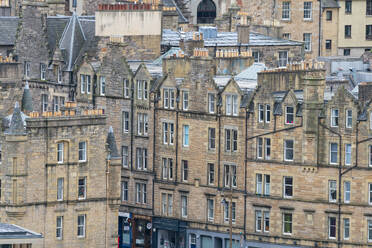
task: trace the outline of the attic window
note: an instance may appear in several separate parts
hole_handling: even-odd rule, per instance
[[[57,74],[58,79],[58,83],[62,83],[62,70],[61,66],[58,66],[58,76]]]
[[[294,107],[290,106],[287,106],[286,109],[286,113],[285,117],[286,115],[285,123],[288,124],[293,124],[294,122]]]

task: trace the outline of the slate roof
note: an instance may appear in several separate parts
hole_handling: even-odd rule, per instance
[[[44,237],[40,234],[21,227],[13,224],[1,223],[0,224],[0,239],[16,239],[23,238],[21,239],[28,238],[26,239],[35,238],[42,238]]]
[[[153,64],[158,65],[162,65],[162,62],[164,58],[168,58],[174,55],[174,54],[178,54],[179,51],[183,51],[178,47],[173,47],[170,49],[165,53],[160,56],[152,62]]]
[[[244,45],[255,46],[298,46],[303,44],[302,42],[292,41],[293,40],[278,39],[260,34],[255,32],[250,32],[250,40],[249,44],[238,44],[238,34],[235,32],[218,32],[217,37],[213,38],[204,38],[204,43],[205,47],[212,46],[224,47]],[[180,39],[188,40],[193,38],[193,32],[180,32],[167,29],[164,29],[162,35],[162,45],[169,45],[174,47],[178,47]]]
[[[19,18],[17,17],[1,17],[0,15],[0,45],[3,46],[10,46],[15,44],[16,36],[16,34],[18,26]]]
[[[187,18],[183,15],[182,11],[180,10],[178,6],[174,0],[163,0],[163,2],[162,2],[164,6],[171,7],[176,7],[176,10],[178,14],[178,22],[181,23],[188,23],[188,22]]]

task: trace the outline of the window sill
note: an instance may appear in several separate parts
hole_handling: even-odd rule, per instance
[[[293,234],[291,233],[283,233],[283,235],[290,236]]]
[[[303,21],[306,22],[313,22],[313,19],[312,18],[306,19],[304,17]]]

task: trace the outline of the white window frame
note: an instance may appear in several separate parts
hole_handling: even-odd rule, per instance
[[[80,83],[81,93],[83,94],[85,93],[86,85],[86,75],[84,74],[80,74]]]
[[[183,182],[187,182],[188,180],[189,173],[188,160],[183,160],[181,161],[182,165],[182,180]]]
[[[214,220],[214,199],[208,198],[207,201],[207,219],[209,222],[213,222]]]
[[[46,64],[42,63],[40,65],[40,79],[42,80],[46,80]]]
[[[87,94],[91,94],[91,90],[92,84],[91,79],[91,75],[86,75],[86,92]]]
[[[214,114],[215,112],[215,94],[211,93],[208,93],[208,110],[210,114]]]
[[[23,62],[25,63],[25,65],[24,70],[25,70],[24,74],[26,78],[29,78],[31,73],[31,63],[28,61]]]
[[[163,122],[162,126],[162,130],[163,144],[167,145],[168,143],[168,137],[169,129],[168,131],[169,127],[168,128],[169,124],[168,122]]]
[[[292,235],[293,231],[293,215],[292,213],[284,212],[283,214],[282,212],[283,230],[283,234],[286,235]],[[287,223],[290,223],[291,231],[292,232],[285,232],[285,225],[287,222],[285,220],[285,215],[290,215],[291,217],[291,218],[290,222]]]
[[[288,125],[293,125],[295,121],[295,108],[292,106],[286,106],[285,109],[285,124]],[[292,116],[292,122],[289,122],[289,118],[287,117]],[[287,110],[291,109],[293,110],[292,113],[291,113]]]
[[[169,89],[169,107],[170,109],[174,109],[175,107],[175,102],[176,94],[175,89]]]
[[[143,81],[143,99],[146,100],[148,99],[149,85],[148,81],[144,80],[146,81]]]
[[[350,218],[344,218],[343,221],[343,239],[345,240],[349,240],[350,238]],[[347,232],[345,231],[348,230]],[[347,221],[347,225],[346,223]]]
[[[266,123],[270,123],[271,119],[271,106],[270,104],[266,104],[265,107],[265,121]]]
[[[168,216],[173,216],[173,196],[172,194],[168,194],[167,200],[169,201],[167,201],[168,207]]]
[[[79,162],[86,162],[87,160],[87,142],[85,141],[81,141],[80,143],[79,141],[78,148],[79,152],[78,156]],[[83,147],[81,148],[80,144],[83,144]],[[81,154],[82,156],[79,155]]]
[[[57,163],[61,164],[62,162],[63,164],[64,158],[64,143],[62,142],[58,142],[57,145]]]
[[[372,219],[367,219],[367,232],[368,242],[372,242],[372,236],[368,235],[371,233],[372,233]],[[370,229],[371,231],[371,232],[369,231]]]
[[[79,200],[83,200],[87,198],[87,177],[85,176],[83,177],[79,177],[78,180],[78,198]],[[83,192],[83,196],[81,196],[79,195],[80,191],[80,188],[83,188],[84,190]],[[83,179],[84,184],[82,185],[80,185],[80,180]]]
[[[265,233],[269,233],[270,231],[270,211],[263,211],[263,230]],[[268,222],[268,226],[267,224]],[[267,229],[269,230],[266,230]]]
[[[214,185],[215,177],[215,170],[214,165],[213,163],[209,163],[207,164],[208,168],[208,184],[210,185]],[[213,170],[210,169],[213,168]]]
[[[183,125],[183,147],[189,147],[190,143],[190,126],[188,125]]]
[[[169,90],[168,88],[164,88],[163,91],[163,107],[166,109],[168,109],[170,105],[170,95]]]
[[[307,52],[311,52],[312,50],[312,34],[310,33],[303,33],[304,51],[305,50]]]
[[[265,196],[269,196],[270,194],[270,189],[271,179],[270,175],[266,174],[262,177],[264,177],[264,190],[263,192]]]
[[[332,216],[329,216],[328,219],[328,238],[331,239],[336,239],[337,233],[337,221],[336,217]],[[331,228],[334,227],[335,231],[335,235],[333,236],[331,236]],[[334,219],[335,222],[334,225],[331,225],[331,219]]]
[[[262,211],[260,210],[255,210],[255,231],[258,232],[262,232]]]
[[[215,144],[216,138],[216,129],[214,128],[209,127],[208,130],[208,149],[211,150],[215,150],[216,148],[216,142]]]
[[[257,175],[256,173],[256,194],[261,195],[263,194],[263,174],[258,173]]]
[[[63,216],[57,216],[56,219],[56,239],[61,240],[63,239]]]
[[[286,66],[288,63],[288,51],[279,51],[278,53],[279,65],[277,66],[282,67],[286,67]],[[283,56],[284,55],[286,56]]]
[[[312,2],[304,2],[304,20],[312,20]],[[309,7],[311,8],[308,8]]]
[[[103,96],[106,94],[106,77],[104,76],[100,76],[100,95]]]
[[[286,2],[282,2],[282,18],[280,19],[285,20],[290,20],[291,18],[291,11],[290,7],[291,2],[289,1],[284,1]]]
[[[331,111],[331,127],[338,127],[339,125],[339,109],[335,108],[332,108]]]
[[[264,113],[264,105],[262,104],[258,104],[258,122],[263,123],[265,118],[263,117],[265,116]]]
[[[335,203],[337,200],[337,181],[335,180],[329,180],[328,183],[328,194],[329,202]],[[335,192],[335,199],[332,198],[332,192]]]
[[[121,200],[124,201],[128,201],[129,199],[129,182],[127,181],[122,181],[121,185],[122,191]]]
[[[129,150],[128,146],[122,146],[122,165],[124,168],[128,168],[129,166]]]
[[[187,210],[188,204],[188,200],[186,195],[181,195],[181,217],[183,218],[187,218],[188,214],[188,208]]]
[[[271,156],[271,140],[272,139],[268,138],[263,139],[265,140],[265,152],[264,157],[265,155],[265,160],[270,160]]]
[[[129,128],[130,118],[129,111],[122,111],[123,125],[123,132],[125,133],[129,133]]]
[[[290,139],[286,140],[284,140],[284,161],[293,161],[294,159],[294,150],[295,144],[294,140]],[[292,156],[291,160],[290,158],[287,158],[287,153],[290,151],[288,150],[292,150]],[[292,148],[291,148],[287,146],[287,142],[292,142]]]
[[[346,128],[352,128],[353,120],[352,116],[353,112],[351,109],[347,109],[346,112],[346,122],[345,124]]]
[[[372,145],[369,145],[368,148],[368,157],[369,163],[368,161],[369,167],[372,167]]]
[[[57,201],[63,201],[64,195],[64,178],[57,178]]]
[[[183,91],[183,110],[186,111],[188,110],[189,106],[189,92],[187,91]]]
[[[344,181],[344,203],[350,203],[351,195],[351,182],[349,181]],[[348,188],[347,190],[347,186],[348,184]]]
[[[139,80],[137,80],[137,99],[142,100],[143,96],[143,81]]]
[[[86,216],[85,214],[83,215],[78,215],[78,225],[77,232],[78,230],[77,237],[80,238],[84,238],[86,234]],[[82,216],[83,224],[79,224],[79,218],[81,218]],[[79,228],[82,228],[82,234],[79,234]]]
[[[43,94],[41,95],[42,101],[42,112],[44,112],[48,111],[48,96],[47,94]]]
[[[345,165],[351,165],[352,161],[352,145],[350,144],[345,144]],[[348,149],[348,148],[350,148],[349,152]]]
[[[338,148],[339,150],[338,145],[338,143],[332,142],[331,142],[329,146],[329,158],[330,164],[335,165],[339,164],[338,163]],[[332,161],[332,154],[335,153],[336,153],[336,161]],[[334,147],[335,145],[336,149],[337,150],[333,150],[332,147]]]
[[[124,96],[125,98],[129,98],[130,96],[130,84],[128,79],[124,79]]]
[[[294,194],[294,180],[292,176],[284,176],[283,179],[283,197],[286,198],[292,198]],[[287,195],[286,193],[286,189],[287,185],[289,187],[291,187],[291,195]],[[291,178],[292,180],[292,184],[287,184],[286,182],[286,178]]]
[[[53,96],[53,110],[54,112],[58,112],[60,110],[59,105],[59,97],[57,96]]]
[[[264,143],[263,139],[264,140],[262,137],[258,137],[257,140],[257,159],[263,159],[264,153],[264,148],[263,150],[264,144],[262,143]]]
[[[238,187],[237,186],[237,166],[234,164],[225,164],[224,167],[224,187],[229,188],[230,188],[230,179],[231,181],[231,186],[234,188]]]
[[[57,74],[57,81],[60,85],[63,81],[63,75],[61,65],[58,65]]]

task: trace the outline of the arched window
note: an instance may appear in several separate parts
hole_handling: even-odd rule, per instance
[[[216,18],[216,7],[213,1],[211,0],[204,0],[198,5],[197,12],[197,23],[199,24],[203,24],[214,23],[214,19]]]

